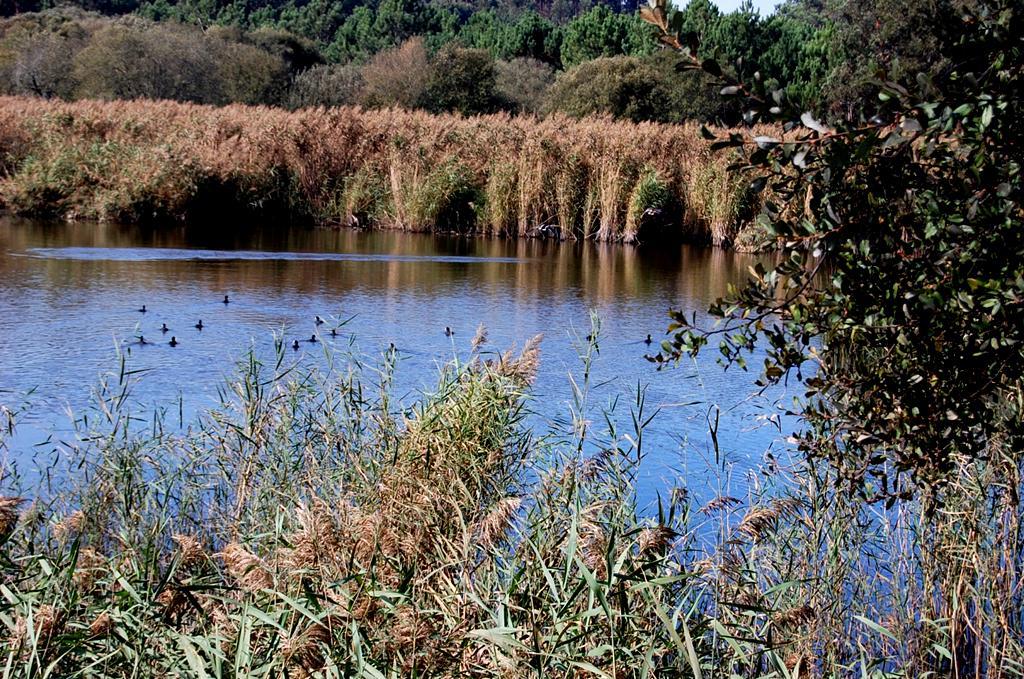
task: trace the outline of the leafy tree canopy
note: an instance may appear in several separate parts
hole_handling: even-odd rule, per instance
[[[717,140],[714,147],[738,151],[742,159],[734,168],[751,176],[753,190],[763,192],[762,224],[779,249],[780,264],[754,270],[748,284],[709,309],[720,325],[702,328],[695,317],[674,313],[673,335],[656,361],[670,360],[715,343],[726,363],[741,366],[758,341],[768,347],[761,376],[765,384],[796,377],[807,390],[796,408],[806,427],[798,436],[800,448],[812,458],[828,460],[840,484],[875,501],[923,497],[934,507],[958,461],[991,459],[996,448],[1019,451],[1024,441],[1024,213],[1022,206],[1024,15],[1018,3],[1008,0],[945,3],[935,11],[958,22],[936,37],[933,60],[871,80],[875,101],[851,108],[855,115],[826,125],[757,76],[737,80],[716,62],[702,59],[674,31],[664,3],[645,11],[645,17],[664,31],[667,40],[689,56],[691,65],[716,78],[723,94],[738,98],[754,120],[780,120],[785,126],[775,132],[755,131]]]

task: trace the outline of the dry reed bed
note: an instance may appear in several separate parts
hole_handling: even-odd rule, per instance
[[[665,236],[725,244],[734,240],[752,213],[741,181],[728,177],[726,154],[711,154],[694,125],[627,124],[608,120],[538,119],[500,115],[465,118],[399,110],[311,109],[292,112],[263,107],[229,106],[221,108],[160,101],[66,102],[0,97],[0,201],[14,213],[127,221],[200,218],[243,211],[258,215],[284,215],[328,225],[357,225],[414,230],[460,230],[507,236],[536,235],[542,226],[564,237],[630,241]]]

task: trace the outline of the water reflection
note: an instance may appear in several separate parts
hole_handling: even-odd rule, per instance
[[[720,434],[728,455],[744,464],[754,463],[773,440],[771,432],[753,431],[752,375],[720,371],[711,352],[698,364],[658,374],[644,358],[646,334],[662,337],[669,307],[699,310],[744,276],[754,258],[729,252],[683,246],[638,248],[606,244],[442,237],[386,232],[329,231],[251,226],[213,230],[188,226],[157,230],[104,224],[53,224],[0,219],[0,399],[12,401],[34,388],[33,436],[66,426],[65,408],[81,408],[100,373],[113,367],[116,344],[141,334],[158,344],[134,347],[131,367],[151,371],[134,396],[143,404],[167,405],[182,395],[189,410],[210,402],[221,378],[249,348],[270,352],[272,331],[283,329],[286,343],[318,333],[330,345],[329,328],[341,318],[354,317],[348,326],[363,353],[378,354],[394,341],[404,357],[400,372],[408,389],[430,387],[438,363],[456,349],[465,351],[477,325],[484,322],[496,347],[518,344],[543,331],[543,367],[535,391],[547,410],[560,410],[569,397],[564,373],[580,366],[571,335],[588,333],[590,308],[603,320],[601,354],[594,369],[603,383],[597,395],[608,400],[647,383],[649,408],[663,408],[647,441],[652,462],[644,468],[652,483],[703,464],[708,452],[706,412],[713,401],[725,408]],[[298,360],[322,360],[322,351],[302,342]],[[171,350],[159,329],[165,322],[181,344]],[[33,441],[21,435],[14,455],[28,456]],[[319,331],[313,321],[315,314],[330,319]],[[456,331],[453,339],[444,335],[446,325]],[[135,312],[144,303],[149,313]]]

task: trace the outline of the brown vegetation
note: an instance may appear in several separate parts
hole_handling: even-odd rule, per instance
[[[221,214],[275,215],[327,225],[354,225],[422,231],[456,230],[505,236],[558,235],[562,238],[637,241],[657,233],[723,244],[735,240],[748,213],[741,179],[726,177],[727,158],[712,154],[694,126],[622,123],[604,119],[574,120],[556,116],[544,120],[503,115],[465,117],[398,110],[367,111],[355,108],[283,110],[235,105],[221,108],[172,102],[128,101],[67,103],[9,96],[0,100],[0,201],[8,210],[23,214],[122,221],[153,221],[203,218]],[[659,205],[639,204],[638,196],[658,196]]]

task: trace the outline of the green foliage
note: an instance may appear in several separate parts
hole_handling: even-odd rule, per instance
[[[692,320],[676,313],[676,336],[666,348],[669,357],[698,351],[715,336],[725,361],[744,365],[744,354],[761,339],[768,347],[763,378],[766,383],[797,376],[808,390],[798,409],[807,426],[798,441],[808,456],[829,461],[839,483],[873,501],[923,497],[934,510],[963,461],[989,460],[1000,451],[1018,454],[1024,441],[1024,322],[1024,240],[1021,166],[1024,117],[1020,105],[1024,80],[1024,15],[1014,2],[988,0],[964,7],[958,30],[950,29],[934,60],[954,65],[940,79],[925,69],[910,90],[892,79],[875,82],[883,116],[828,128],[756,80],[745,84],[725,79],[721,85],[745,98],[744,107],[762,116],[783,115],[791,132],[785,141],[763,134],[750,140],[737,133],[717,145],[744,149],[745,160],[767,197],[761,219],[780,247],[780,266],[756,269],[748,286],[711,308],[723,327],[704,333],[691,327]]]
[[[667,52],[647,58],[623,57],[598,58],[584,63],[559,76],[549,95],[545,110],[552,112],[559,112],[578,117],[607,114],[617,118],[639,121],[679,122],[692,119],[707,120],[719,117],[723,109],[716,89],[710,89],[707,79],[703,75],[689,71],[680,73],[674,68],[677,58]]]
[[[918,514],[869,512],[847,495],[816,484],[813,468],[787,469],[782,493],[716,497],[701,507],[681,474],[651,511],[635,499],[652,415],[643,389],[608,400],[608,384],[595,366],[602,327],[593,317],[588,341],[577,343],[582,366],[571,374],[571,402],[551,426],[538,431],[528,392],[538,369],[540,337],[532,339],[518,356],[489,348],[483,327],[469,348],[439,366],[436,387],[423,395],[399,397],[401,350],[392,347],[376,358],[323,342],[326,370],[290,360],[280,339],[269,362],[246,355],[211,407],[186,427],[169,426],[162,411],[143,419],[124,396],[143,378],[128,357],[95,388],[96,402],[75,419],[67,450],[48,470],[48,481],[0,498],[0,569],[4,575],[3,659],[8,676],[125,679],[146,676],[389,676],[570,679],[580,676],[791,679],[812,673],[825,679],[964,676],[956,667],[965,612],[976,626],[977,677],[1020,678],[1019,575],[1006,565],[1021,518],[1004,503],[990,510],[984,488],[1006,482],[997,466],[967,466],[960,484],[960,503],[926,536]],[[957,588],[969,608],[932,609],[943,588]],[[751,472],[756,484],[778,482],[778,472]],[[894,586],[907,576],[921,578],[913,594]],[[4,437],[22,415],[5,410]]]
[[[220,40],[206,35],[194,28],[171,24],[119,23],[106,26],[97,31],[82,50],[75,55],[73,73],[76,83],[75,94],[80,97],[130,99],[136,98],[167,99],[205,103],[262,103],[279,101],[283,93],[286,67],[280,58],[250,45]]]
[[[169,89],[171,96],[214,102],[237,96],[239,101],[253,102],[264,92],[262,103],[276,104],[288,98],[284,93],[300,73],[324,62],[361,64],[415,36],[421,38],[429,55],[450,45],[487,50],[497,60],[534,59],[564,70],[599,57],[648,56],[659,49],[652,29],[631,12],[613,10],[613,5],[599,2],[513,3],[493,7],[453,5],[436,0],[276,0],[270,4],[255,0],[178,0],[148,0],[140,5],[97,2],[88,6],[102,13],[129,12],[156,21],[200,26],[208,37],[249,45],[285,62],[286,71],[274,85],[255,83],[261,77],[240,65],[226,67],[227,73],[240,72],[247,82],[222,86],[219,97],[198,98],[196,92],[173,93],[187,88],[187,82],[164,88],[144,84],[103,88],[146,93]],[[703,39],[702,53],[728,64],[740,75],[760,70],[766,80],[787,83],[787,95],[817,110],[837,107],[831,102],[821,102],[822,92],[839,92],[825,84],[846,81],[836,70],[842,41],[850,42],[851,29],[840,30],[824,9],[792,3],[766,20],[746,6],[724,15],[706,0],[696,0],[677,13],[674,21]],[[61,97],[80,96],[68,60],[84,47],[84,40],[111,21],[68,8],[21,16],[0,31],[7,34],[6,51],[0,38],[0,76],[6,76],[7,91]],[[707,107],[706,92],[692,86],[683,96],[694,100],[681,115],[661,116],[657,119],[698,119],[737,123],[738,114],[720,106]],[[259,67],[259,57],[232,47],[229,52],[252,68]],[[123,81],[150,75],[144,66],[128,65],[129,74],[110,76]],[[183,53],[177,58],[189,74],[197,71],[187,63],[198,55]],[[174,57],[151,46],[151,57]],[[520,105],[506,102],[511,111]],[[78,34],[65,30],[76,25]],[[326,102],[339,97],[320,96]]]
[[[561,53],[563,65],[567,68],[601,57],[608,57],[620,55],[637,56],[653,53],[656,46],[652,29],[636,16],[615,13],[605,5],[599,5],[569,22],[564,29]]]
[[[549,89],[555,80],[554,69],[543,62],[528,58],[517,58],[510,61],[498,61],[495,65],[496,80],[495,84],[496,92],[506,107],[511,107],[514,112],[538,114],[543,108]]]
[[[409,217],[412,223],[439,232],[455,231],[470,232],[475,228],[478,212],[484,207],[483,192],[471,170],[457,162],[449,162],[431,171],[421,184],[415,188],[409,199]]]
[[[282,102],[292,70],[301,70],[321,59],[305,41],[276,31],[243,32],[235,28],[214,27],[204,32],[195,27],[172,23],[157,24],[137,17],[127,17],[113,21],[90,15],[64,11],[18,17],[0,27],[0,74],[7,93],[66,98],[160,98],[220,104],[226,103],[275,104]]]
[[[495,12],[490,10],[473,13],[460,29],[456,40],[464,46],[485,49],[497,58],[510,59],[521,57],[530,58],[558,65],[561,43],[561,31],[556,25],[532,11],[523,12],[514,22],[505,21]]]
[[[654,168],[645,168],[639,178],[630,195],[625,226],[625,241],[630,242],[642,242],[666,235],[667,228],[673,216],[680,213],[676,200],[671,189],[659,176]]]
[[[494,60],[486,50],[461,48],[450,46],[443,49],[434,56],[425,95],[425,107],[434,112],[457,112],[467,115],[494,112],[500,106],[496,90],[496,76]]]
[[[328,50],[331,57],[338,60],[364,60],[381,51],[398,45],[415,36],[422,36],[440,32],[445,26],[450,26],[447,13],[421,0],[381,0],[374,10],[363,4],[354,10],[337,32]]]
[[[828,16],[836,26],[832,48],[837,52],[836,67],[829,80],[827,97],[834,112],[852,120],[865,106],[869,116],[873,113],[876,87],[873,81],[880,77],[914,89],[924,96],[932,94],[927,85],[923,86],[919,79],[945,78],[950,67],[954,65],[945,47],[956,41],[963,26],[960,11],[969,11],[974,0],[920,0],[910,3],[888,0],[866,0],[854,6],[836,1],[828,5]]]

